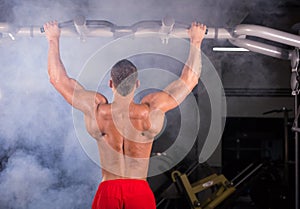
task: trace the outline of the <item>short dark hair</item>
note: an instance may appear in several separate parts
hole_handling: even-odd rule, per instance
[[[119,61],[112,67],[111,72],[111,77],[114,85],[117,90],[117,92],[123,96],[125,96],[129,94],[133,89],[137,79],[137,69],[135,65],[128,60],[124,59]]]

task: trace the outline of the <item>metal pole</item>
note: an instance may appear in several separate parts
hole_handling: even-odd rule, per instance
[[[299,174],[298,168],[299,170],[298,149],[298,133],[296,130],[295,135],[295,209],[299,209],[299,179],[298,172]],[[294,126],[297,127],[298,127],[298,108],[298,95],[295,95],[295,122]]]
[[[288,109],[284,107],[282,108],[284,115],[284,171],[284,180],[286,185],[290,184],[289,183],[289,146],[288,129]]]

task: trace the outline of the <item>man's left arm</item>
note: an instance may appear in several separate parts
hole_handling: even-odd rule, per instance
[[[182,70],[182,72],[179,78],[168,85],[163,91],[152,93],[148,95],[143,98],[142,103],[148,104],[152,110],[160,109],[164,113],[180,105],[183,101],[198,83],[201,72],[202,65],[201,62],[201,45],[205,35],[206,26],[202,24],[194,22],[191,26],[191,28],[187,31],[190,38],[190,46],[189,55],[187,60]]]

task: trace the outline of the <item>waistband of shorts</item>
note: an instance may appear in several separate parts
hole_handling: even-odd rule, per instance
[[[113,185],[114,184],[129,184],[136,183],[134,184],[138,183],[143,184],[147,184],[149,183],[145,180],[141,179],[114,179],[112,180],[106,180],[101,182],[100,184],[104,185],[107,184]]]

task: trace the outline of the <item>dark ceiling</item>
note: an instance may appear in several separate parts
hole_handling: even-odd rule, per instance
[[[258,1],[255,6],[251,9],[249,13],[246,17],[241,23],[255,24],[275,28],[279,30],[284,30],[284,31],[296,33],[300,29],[298,24],[296,23],[300,23],[300,0],[286,0],[272,1]],[[268,4],[267,2],[273,2]]]

